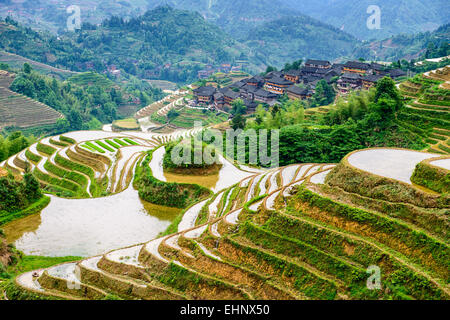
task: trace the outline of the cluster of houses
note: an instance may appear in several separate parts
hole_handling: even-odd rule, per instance
[[[194,89],[195,103],[208,106],[212,106],[220,110],[230,106],[233,101],[238,98],[243,100],[248,112],[254,111],[261,102],[273,106],[281,95],[285,94],[291,99],[308,99],[314,94],[317,83],[321,80],[325,80],[329,84],[336,84],[336,88],[339,94],[346,94],[353,90],[368,89],[376,85],[377,81],[386,75],[394,79],[406,75],[404,71],[397,69],[386,70],[385,66],[375,63],[366,63],[358,61],[350,61],[344,64],[333,64],[328,61],[320,60],[307,60],[304,66],[299,69],[284,71],[272,71],[263,76],[256,76],[238,81],[227,87],[218,89],[212,86],[205,86]]]

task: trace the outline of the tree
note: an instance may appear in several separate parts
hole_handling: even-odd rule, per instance
[[[29,80],[21,76],[18,76],[13,82],[10,87],[12,91],[25,95],[31,98],[35,98],[35,89],[33,83]]]
[[[246,120],[243,116],[242,114],[238,113],[233,118],[231,122],[231,126],[234,130],[243,129],[245,128]]]
[[[326,81],[322,79],[317,83],[314,95],[313,95],[311,104],[313,105],[311,106],[323,106],[328,105],[334,101],[336,94],[334,90]]]
[[[26,197],[31,201],[36,200],[42,197],[42,192],[41,192],[39,183],[31,173],[28,172],[24,174],[24,182],[25,184],[24,189]]]
[[[239,115],[245,114],[246,110],[246,107],[242,99],[238,98],[233,101],[231,105],[232,105],[232,108],[231,113],[234,115],[236,115],[241,114]]]
[[[27,74],[30,74],[32,70],[32,68],[30,64],[28,63],[24,63],[23,68],[23,72]]]
[[[172,110],[171,108],[167,114],[167,119],[168,117],[169,121],[171,121],[180,115],[176,110],[172,108]]]
[[[81,130],[83,125],[83,121],[81,116],[79,112],[75,110],[72,110],[69,115],[68,118],[68,120],[72,129],[75,130]]]
[[[378,81],[376,88],[375,101],[377,104],[382,97],[394,100],[396,105],[395,111],[399,110],[402,105],[401,98],[394,81],[389,77],[385,77]]]

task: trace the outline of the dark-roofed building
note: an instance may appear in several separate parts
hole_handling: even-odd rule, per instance
[[[217,109],[223,109],[225,103],[224,98],[224,94],[219,91],[217,91],[213,96],[214,100],[214,104]]]
[[[332,64],[328,61],[322,60],[318,60],[310,59],[305,62],[305,66],[308,67],[319,68],[323,69],[327,69],[331,68]]]
[[[309,89],[305,88],[301,88],[297,86],[293,85],[286,89],[286,92],[289,98],[292,99],[297,99],[302,100],[308,98],[312,96],[312,94]]]
[[[287,87],[292,86],[293,82],[287,80],[283,77],[272,77],[274,78],[266,79],[266,81],[264,87],[266,90],[276,94],[280,95],[284,93]]]
[[[202,103],[209,104],[213,102],[214,97],[213,97],[217,90],[215,87],[209,86],[203,86],[193,90],[193,92],[196,98],[197,103]]]
[[[362,84],[364,89],[369,89],[375,86],[380,79],[383,78],[383,75],[367,75],[364,77],[362,77]]]
[[[299,83],[301,78],[302,74],[301,70],[290,70],[286,72],[285,73],[284,78],[286,79],[284,80],[290,81],[294,83]]]
[[[240,95],[239,93],[234,91],[227,87],[225,88],[219,89],[219,91],[223,94],[224,98],[224,104],[227,105],[231,105],[232,102],[236,99],[240,97]]]
[[[370,64],[358,61],[348,61],[343,67],[343,72],[346,73],[354,73],[363,74],[370,73],[371,69],[371,68]]]
[[[261,88],[263,86],[265,81],[264,77],[260,76],[255,76],[247,80],[247,85],[253,86],[259,88]]]
[[[242,80],[236,82],[229,86],[229,88],[233,89],[236,88],[234,89],[239,89],[246,85],[247,83],[246,79]]]
[[[338,81],[337,86],[339,90],[342,94],[345,94],[352,90],[362,89],[362,75],[358,73],[344,73]]]
[[[244,86],[240,88],[240,94],[244,99],[248,99],[253,100],[254,98],[254,93],[259,90],[259,87],[258,87],[251,85],[249,83]]]
[[[260,89],[254,93],[254,100],[269,104],[275,102],[278,97],[278,95],[268,91],[261,89]]]
[[[384,70],[385,67],[383,65],[376,63],[371,63],[371,66],[370,64],[372,71],[373,69],[373,72],[377,74],[381,74]]]
[[[319,74],[317,73],[324,70],[315,67],[311,67],[305,66],[301,68],[301,72],[303,76],[314,75]]]
[[[252,100],[246,99],[243,100],[243,101],[246,108],[247,113],[255,112],[256,109],[258,105],[258,103]]]
[[[283,72],[279,71],[272,71],[268,73],[263,77],[266,79],[266,80],[274,77],[284,77],[284,76]]]
[[[393,79],[406,76],[407,74],[406,72],[400,69],[392,69],[387,71],[389,76]]]

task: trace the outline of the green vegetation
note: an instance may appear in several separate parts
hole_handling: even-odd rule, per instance
[[[14,155],[27,148],[36,141],[35,137],[31,136],[27,137],[22,134],[22,132],[13,132],[8,135],[4,136],[0,134],[0,162]]]
[[[168,122],[172,125],[176,126],[180,128],[190,128],[194,127],[195,122],[201,122],[203,126],[218,124],[227,121],[228,115],[224,113],[204,109],[200,110],[185,107],[178,110],[172,109],[168,112],[166,116],[161,116],[156,113],[152,114],[152,121],[159,123],[164,124]]]
[[[410,69],[416,72],[423,72],[445,66],[437,63],[427,63],[422,66],[415,66],[415,61],[431,58],[444,57],[450,55],[450,47],[448,43],[448,35],[450,28],[450,24],[447,23],[436,30],[432,32],[427,32],[412,34],[407,34],[403,33],[378,41],[365,44],[356,49],[354,53],[357,56],[363,57],[369,60],[396,61],[400,61],[402,69]],[[409,5],[408,8],[413,8],[413,5]],[[409,63],[405,59],[411,60]]]
[[[0,178],[0,225],[4,224],[13,220],[19,218],[38,212],[49,204],[49,198],[43,196],[38,182],[34,176],[30,173],[25,173],[22,180],[17,180],[11,175]]]
[[[285,98],[280,99],[280,104],[265,110],[261,105],[257,108],[254,120],[248,120],[244,128],[249,129],[280,129],[280,140],[279,145],[281,166],[297,163],[337,163],[347,154],[355,150],[371,147],[398,147],[419,150],[425,149],[426,145],[422,139],[406,128],[403,127],[396,121],[409,111],[403,104],[401,97],[393,81],[389,78],[383,78],[378,84],[377,88],[370,91],[357,92],[350,95],[346,101],[339,99],[335,105],[327,108],[327,112],[317,113],[313,116],[309,115],[305,102],[296,100],[291,101]],[[434,117],[433,123],[441,127],[447,123]],[[248,149],[237,152],[245,152],[248,160]],[[308,120],[304,119],[308,116]]]
[[[53,155],[56,151],[56,149],[47,145],[43,144],[39,142],[36,147],[36,149],[40,152],[45,154],[49,156]]]
[[[217,157],[215,149],[212,146],[208,145],[204,142],[195,141],[195,138],[191,138],[185,141],[179,140],[171,142],[166,145],[166,152],[163,159],[163,168],[171,172],[187,174],[193,173],[197,170],[203,174],[208,174],[217,173],[220,166],[217,165],[216,157]],[[178,150],[179,153],[177,155],[182,162],[183,163],[175,163],[171,160],[173,159],[172,154]],[[210,172],[208,171],[214,168],[214,172]]]
[[[143,15],[126,20],[118,16],[112,16],[104,20],[100,26],[84,23],[80,32],[74,33],[67,32],[59,36],[59,40],[54,36],[29,30],[10,19],[4,25],[14,25],[0,34],[0,45],[6,50],[39,61],[53,65],[62,65],[77,71],[85,71],[88,63],[98,74],[107,70],[104,61],[108,61],[108,65],[114,64],[122,73],[124,77],[137,76],[141,78],[147,78],[149,73],[158,72],[158,78],[178,82],[194,82],[197,78],[197,71],[201,70],[203,65],[207,63],[225,63],[240,57],[243,52],[241,47],[232,38],[219,28],[206,22],[200,14],[192,12],[176,10],[167,6],[163,6],[147,12]],[[45,53],[51,54],[55,59],[47,61]],[[170,68],[158,68],[170,63]],[[52,44],[57,41],[58,47]],[[128,36],[123,36],[124,31]]]
[[[81,146],[88,148],[89,150],[90,148],[90,150],[95,152],[96,151],[101,153],[105,153],[105,151],[103,149],[91,142],[86,142],[86,143]]]
[[[191,205],[210,195],[211,191],[198,185],[188,184],[168,183],[160,181],[153,177],[149,164],[152,157],[153,151],[150,151],[144,161],[136,168],[136,176],[134,182],[135,187],[139,192],[139,196],[146,201],[159,205],[180,208],[186,208]]]
[[[96,145],[97,144],[104,149],[108,150],[110,152],[114,152],[116,151],[112,148],[108,146],[108,145],[101,141],[95,141]]]
[[[424,186],[428,188],[437,192],[446,194],[450,193],[450,173],[446,170],[442,168],[431,165],[428,161],[426,161],[418,164],[411,178],[411,181],[419,185]]]
[[[358,42],[354,37],[346,33],[328,25],[306,16],[298,15],[300,16],[283,17],[260,25],[249,31],[248,35],[245,39],[248,46],[258,52],[258,56],[266,57],[266,64],[281,66],[288,60],[292,61],[305,56],[328,59],[330,60],[351,54],[355,46]],[[261,42],[264,42],[264,46],[260,46]]]
[[[139,145],[137,142],[128,138],[124,138],[123,140],[131,145]]]
[[[109,141],[108,139],[104,141],[112,147],[116,149],[120,149],[120,146],[114,142],[110,140]]]

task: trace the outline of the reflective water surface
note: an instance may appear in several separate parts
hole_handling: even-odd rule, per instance
[[[8,242],[13,243],[20,250],[29,255],[56,256],[79,256],[86,257],[105,253],[114,249],[148,241],[158,236],[159,233],[165,230],[180,212],[179,209],[168,208],[147,203],[139,199],[137,191],[129,187],[126,191],[110,197],[95,199],[64,199],[52,197],[50,204],[39,214],[15,221],[2,227],[7,237]]]

